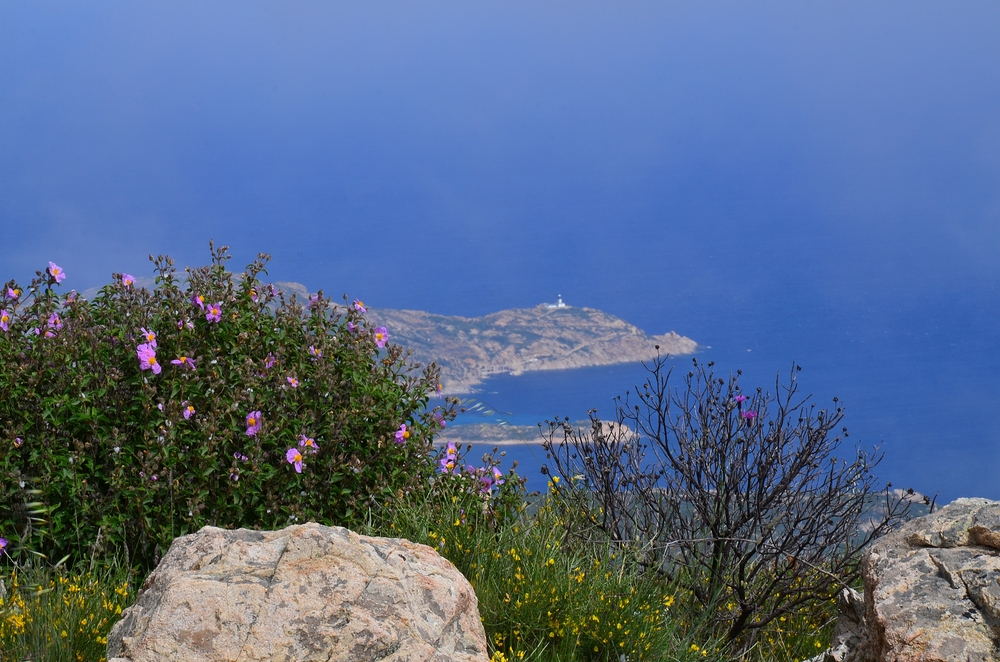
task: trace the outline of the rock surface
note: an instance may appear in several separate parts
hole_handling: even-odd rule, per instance
[[[217,662],[352,660],[399,662],[487,662],[487,645],[473,588],[452,564],[429,547],[404,540],[360,536],[348,530],[311,523],[275,531],[227,530],[211,527],[175,540],[155,571],[147,579],[135,604],[126,610],[108,637],[108,662],[155,662],[174,660]]]
[[[1000,661],[1000,503],[984,499],[959,499],[935,513],[913,520],[876,543],[863,557],[862,570],[865,589],[863,618],[853,645],[832,649],[822,658],[830,662],[971,662]],[[857,621],[857,606],[846,607],[842,601],[838,625],[850,626],[844,619]]]

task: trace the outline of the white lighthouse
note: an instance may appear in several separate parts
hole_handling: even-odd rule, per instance
[[[551,309],[564,308],[568,307],[563,301],[559,293],[556,304],[547,304],[547,308]]]

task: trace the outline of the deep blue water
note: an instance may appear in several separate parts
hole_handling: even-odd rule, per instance
[[[879,446],[885,456],[875,474],[897,487],[910,487],[946,502],[961,495],[1000,498],[1000,478],[994,468],[1000,465],[1000,408],[995,380],[1000,371],[999,333],[994,322],[998,305],[995,296],[979,300],[971,294],[961,299],[936,301],[930,297],[912,309],[888,302],[839,310],[807,302],[786,302],[784,312],[742,312],[734,306],[730,319],[740,319],[739,333],[729,333],[724,317],[702,333],[681,329],[707,346],[698,353],[699,360],[712,360],[722,376],[741,368],[741,383],[747,391],[759,385],[773,392],[776,376],[786,380],[793,360],[803,366],[797,382],[821,406],[828,406],[835,395],[844,407],[850,436],[842,448],[849,456],[854,445]],[[462,415],[456,422],[473,424],[502,417],[511,423],[526,426],[557,417],[585,418],[587,409],[597,407],[601,416],[613,417],[613,398],[643,381],[647,373],[639,364],[493,377],[474,396],[496,409],[499,415],[487,418],[477,414]],[[537,473],[545,455],[539,446],[505,446],[508,460],[516,459],[534,489],[543,484]],[[690,365],[690,356],[671,360],[681,377]]]

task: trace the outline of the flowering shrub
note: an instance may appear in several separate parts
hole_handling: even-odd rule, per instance
[[[299,520],[351,525],[369,500],[387,502],[424,481],[438,469],[431,442],[434,432],[455,416],[453,403],[430,408],[428,397],[438,380],[435,365],[418,372],[400,347],[387,343],[388,331],[367,324],[363,304],[335,307],[320,292],[306,307],[259,280],[269,256],[262,255],[238,278],[225,269],[226,249],[212,249],[212,266],[188,270],[181,283],[169,257],[155,258],[156,286],[152,291],[136,287],[134,276],[120,274],[91,301],[54,290],[68,275],[55,264],[38,274],[25,291],[10,281],[0,295],[0,530],[14,549],[25,548],[57,559],[66,554],[78,559],[94,552],[124,553],[128,564],[151,566],[174,538],[205,526],[277,528]]]

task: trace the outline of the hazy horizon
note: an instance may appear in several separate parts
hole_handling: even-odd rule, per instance
[[[246,2],[143,4],[126,3],[0,2],[0,280],[26,281],[52,259],[69,274],[64,286],[81,291],[107,283],[112,271],[151,276],[147,254],[170,254],[181,267],[208,263],[208,241],[231,245],[237,270],[261,251],[273,254],[269,278],[363,299],[372,306],[471,316],[555,299],[603,310],[654,334],[673,329],[713,348],[725,370],[743,368],[762,382],[798,360],[822,402],[836,394],[848,399],[864,440],[883,441],[894,471],[919,487],[936,480],[1000,497],[1000,481],[981,473],[965,482],[968,466],[1000,462],[1000,435],[987,424],[1000,413],[989,376],[996,368],[1000,222],[1000,4],[724,2],[319,4]],[[936,448],[950,458],[942,468],[924,457]]]

